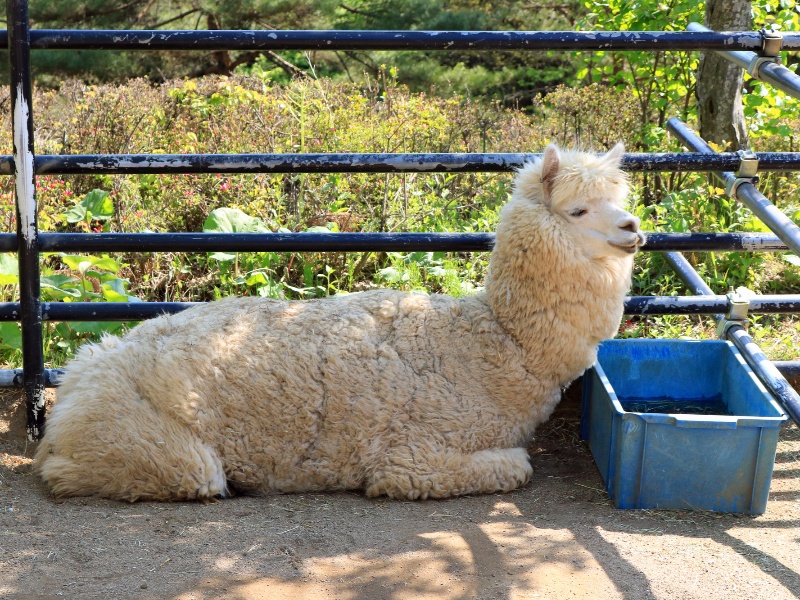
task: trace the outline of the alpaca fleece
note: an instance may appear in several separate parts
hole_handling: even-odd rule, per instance
[[[621,146],[602,156],[551,148],[517,175],[512,198],[502,211],[485,291],[465,298],[381,290],[317,300],[290,302],[258,298],[229,298],[144,322],[122,338],[105,337],[100,343],[84,346],[68,366],[36,455],[36,468],[56,496],[95,495],[124,500],[186,500],[228,495],[229,489],[252,494],[362,489],[369,495],[413,499],[511,490],[527,482],[532,473],[525,448],[536,426],[548,418],[560,398],[560,389],[594,363],[599,342],[616,334],[630,280],[632,253],[610,246],[604,256],[588,250],[587,236],[572,205],[619,210],[629,188],[619,165]],[[633,252],[642,241],[637,222],[608,235],[634,237]]]

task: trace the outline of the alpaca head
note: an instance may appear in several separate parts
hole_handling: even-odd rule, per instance
[[[626,174],[619,168],[624,149],[621,143],[602,155],[573,151],[561,151],[553,144],[548,145],[541,159],[527,165],[521,169],[514,183],[514,202],[538,204],[548,209],[557,223],[563,227],[578,248],[592,261],[614,256],[621,257],[633,255],[644,242],[644,236],[639,230],[640,220],[623,208],[629,191]]]

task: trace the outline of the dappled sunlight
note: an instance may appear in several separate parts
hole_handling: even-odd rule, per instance
[[[522,515],[518,507],[514,504],[509,502],[503,501],[498,501],[495,505],[491,513],[489,513],[489,516],[510,516],[521,517]]]
[[[309,560],[304,563],[306,571],[320,581],[325,581],[335,598],[382,597],[401,600],[418,598],[422,596],[444,600],[472,595],[475,590],[475,566],[471,549],[462,536],[445,531],[423,533],[418,536],[423,542],[423,549],[386,556],[370,552]]]
[[[535,593],[544,598],[614,598],[615,585],[591,553],[586,550],[569,529],[541,529],[524,523],[499,521],[479,526],[487,538],[493,543],[504,560],[504,571],[501,575],[506,578],[509,590],[508,598],[528,598]]]
[[[3,468],[0,484],[0,508],[13,508],[0,513],[0,597],[26,598],[40,592],[55,597],[161,598],[179,600],[349,600],[464,599],[519,600],[564,598],[641,600],[682,598],[790,600],[800,594],[800,512],[797,501],[800,480],[791,474],[798,468],[799,433],[793,428],[782,432],[767,514],[753,518],[698,511],[616,510],[606,496],[591,456],[569,435],[577,423],[565,407],[556,416],[559,428],[541,428],[533,455],[535,481],[514,493],[465,497],[446,501],[410,502],[368,499],[358,494],[300,494],[257,498],[241,497],[211,504],[142,502],[134,505],[90,498],[52,501],[40,481],[24,469]],[[23,457],[20,437],[0,451]]]
[[[652,586],[655,596],[663,597],[665,583],[663,579],[665,571],[677,565],[683,565],[685,573],[683,577],[672,579],[668,584],[673,593],[693,598],[708,588],[725,589],[731,594],[749,598],[794,598],[793,590],[800,589],[800,578],[797,573],[769,555],[758,550],[758,540],[752,545],[741,542],[738,537],[758,539],[773,552],[777,550],[780,554],[797,556],[797,544],[776,544],[776,530],[757,527],[732,528],[727,530],[720,528],[718,534],[697,531],[697,536],[667,534],[669,517],[665,515],[665,524],[660,527],[625,525],[614,531],[601,527],[596,528],[597,534],[619,551],[621,557],[637,567]],[[690,514],[681,516],[690,529],[695,524]],[[795,570],[799,567],[796,557],[793,561]],[[657,543],[652,542],[654,536],[659,538]]]
[[[326,597],[344,600],[363,598],[384,598],[393,600],[477,598],[559,598],[567,596],[577,598],[615,598],[615,586],[602,567],[568,529],[549,530],[537,528],[523,522],[500,520],[472,527],[463,526],[457,531],[450,529],[417,533],[412,540],[401,542],[395,553],[368,547],[359,551],[292,559],[295,576],[258,577],[243,583],[236,578],[228,579],[223,574],[235,565],[229,558],[219,558],[194,590],[174,597],[178,600],[209,598],[221,595],[244,600],[252,598],[303,598]],[[497,502],[507,507],[513,503]]]

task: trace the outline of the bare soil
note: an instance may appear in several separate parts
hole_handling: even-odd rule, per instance
[[[607,497],[590,453],[578,435],[579,407],[573,390],[530,447],[535,475],[530,485],[513,493],[421,502],[374,500],[350,493],[241,497],[210,504],[121,503],[91,498],[54,500],[30,468],[34,447],[24,441],[24,409],[18,392],[0,393],[0,598],[209,599],[493,599],[546,598],[780,599],[800,597],[800,432],[792,425],[782,431],[767,513],[759,517],[686,511],[618,511]]]

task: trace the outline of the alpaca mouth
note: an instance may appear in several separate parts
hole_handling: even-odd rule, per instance
[[[636,253],[638,249],[638,242],[631,245],[624,245],[616,243],[609,241],[608,243],[612,246],[623,251],[627,253],[632,254]]]
[[[640,246],[644,244],[645,240],[644,234],[637,232],[635,238],[632,242],[627,244],[616,242],[609,240],[608,243],[612,246],[625,252],[631,254],[633,254],[637,252]]]

